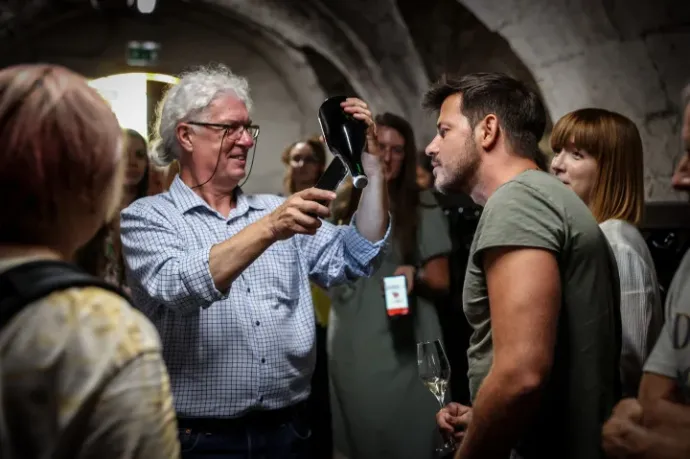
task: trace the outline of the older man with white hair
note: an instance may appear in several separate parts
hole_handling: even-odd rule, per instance
[[[248,154],[260,132],[250,119],[251,102],[247,82],[222,65],[187,72],[166,96],[159,109],[151,157],[160,166],[179,160],[180,172],[166,193],[138,200],[122,212],[121,236],[133,301],[157,326],[163,342],[163,352],[170,374],[184,458],[238,458],[243,457],[308,458],[309,427],[304,418],[303,405],[310,392],[310,381],[315,361],[315,327],[309,280],[327,287],[371,274],[389,235],[388,199],[376,143],[372,116],[365,102],[352,98],[343,103],[343,110],[368,124],[368,151],[361,160],[369,178],[352,225],[336,227],[320,219],[329,215],[327,203],[335,197],[333,192],[311,188],[284,199],[272,195],[245,195],[237,184],[244,178]]]

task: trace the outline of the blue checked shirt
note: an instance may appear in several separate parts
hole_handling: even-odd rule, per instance
[[[168,192],[136,201],[121,213],[121,235],[129,285],[135,305],[153,321],[161,336],[164,356],[170,376],[176,411],[182,417],[237,417],[252,409],[277,409],[294,404],[308,397],[315,360],[315,325],[309,278],[326,288],[372,274],[390,232],[379,242],[371,243],[359,234],[354,225],[337,227],[325,222],[315,236],[300,235],[275,243],[251,264],[224,293],[216,289],[209,270],[209,255],[212,246],[226,240],[272,211],[283,202],[283,198],[267,195],[246,195],[237,189],[237,205],[227,218],[218,213],[176,177]]]

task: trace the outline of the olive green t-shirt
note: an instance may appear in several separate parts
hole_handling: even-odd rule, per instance
[[[603,456],[600,446],[601,427],[611,412],[619,393],[620,320],[618,275],[614,257],[604,236],[587,206],[569,189],[549,174],[529,169],[498,188],[486,203],[471,246],[463,293],[463,305],[466,316],[473,330],[468,351],[470,390],[473,401],[492,364],[493,350],[489,299],[482,257],[488,249],[510,246],[518,247],[541,248],[553,253],[559,263],[562,295],[556,346],[551,374],[537,416],[527,424],[523,435],[515,450],[521,458],[595,459]],[[535,276],[540,276],[539,266],[525,266],[524,270]]]

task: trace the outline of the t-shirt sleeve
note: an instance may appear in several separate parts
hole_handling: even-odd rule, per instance
[[[683,287],[690,274],[690,251],[684,257],[672,280],[666,300],[665,310],[666,312],[666,320],[664,326],[651,354],[645,363],[644,368],[645,372],[657,374],[671,378],[676,378],[678,374],[678,369],[679,363],[676,358],[678,352],[674,343],[674,330],[679,316],[678,312],[686,307],[690,299],[685,295]]]
[[[421,262],[440,255],[448,254],[452,249],[449,233],[448,223],[440,206],[434,204],[430,205],[426,204],[426,206],[422,207],[421,218],[420,236],[419,240],[420,254]]]
[[[667,319],[660,336],[644,366],[644,372],[657,374],[671,378],[675,378],[677,374],[677,364],[675,360],[675,353],[672,341],[673,335],[673,321]]]
[[[508,182],[497,190],[487,203],[482,213],[477,229],[477,237],[473,261],[478,266],[482,266],[482,256],[487,249],[502,247],[540,248],[560,254],[564,239],[564,226],[565,214],[551,200],[548,196],[526,184],[519,182]]]

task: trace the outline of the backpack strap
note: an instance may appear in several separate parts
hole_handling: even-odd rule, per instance
[[[75,287],[98,287],[116,293],[129,302],[129,298],[122,290],[103,280],[88,274],[73,264],[62,261],[52,260],[41,260],[21,264],[0,274],[0,330],[18,313],[26,306],[55,292]]]

